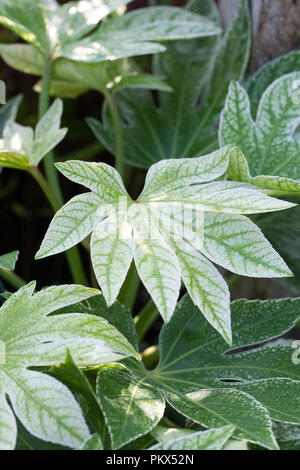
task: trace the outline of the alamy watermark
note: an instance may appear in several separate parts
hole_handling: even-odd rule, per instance
[[[131,202],[125,197],[120,197],[117,204],[108,204],[100,206],[97,212],[95,226],[97,237],[105,239],[106,237],[127,240],[131,239],[133,232],[136,239],[143,239],[146,233],[147,239],[152,240],[172,239],[177,242],[186,241],[191,248],[192,252],[195,246],[199,249],[202,246],[204,237],[204,210],[202,205],[195,202],[195,204],[172,202],[160,200],[156,201],[140,201]]]

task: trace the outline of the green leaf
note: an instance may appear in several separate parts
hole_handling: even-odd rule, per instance
[[[104,444],[109,448],[110,444],[110,441],[107,428],[105,424],[103,415],[100,408],[97,396],[89,380],[83,372],[77,367],[72,358],[71,354],[67,351],[65,362],[57,366],[51,368],[50,375],[52,376],[67,386],[74,396],[81,408],[90,431],[93,433],[97,433],[101,438]],[[81,304],[75,304],[80,308]],[[61,310],[66,310],[69,308],[67,307]]]
[[[35,284],[31,282],[9,297],[0,309],[0,340],[4,347],[4,360],[0,370],[0,390],[8,395],[14,411],[27,430],[40,439],[74,448],[78,448],[90,435],[81,413],[79,406],[68,389],[53,378],[36,371],[29,370],[28,367],[43,367],[51,365],[57,365],[63,361],[68,347],[77,363],[95,365],[116,360],[128,356],[139,357],[134,349],[122,335],[105,320],[92,315],[74,314],[47,316],[54,311],[97,294],[98,290],[77,286],[67,286],[51,287],[33,295]],[[1,445],[8,445],[5,440]],[[10,447],[13,447],[11,439]]]
[[[179,303],[172,318],[162,329],[160,336],[160,362],[156,370],[151,374],[150,381],[165,392],[170,404],[190,419],[208,427],[215,427],[230,423],[236,428],[235,437],[241,437],[269,448],[277,448],[271,428],[271,418],[298,422],[299,415],[297,402],[284,397],[294,396],[299,387],[300,367],[292,362],[293,347],[274,343],[263,347],[258,345],[284,334],[295,325],[299,317],[299,299],[288,299],[261,301],[252,301],[240,300],[232,303],[233,350],[228,354],[228,347],[214,329],[199,316],[199,309],[192,304],[190,297],[185,296]]]
[[[246,92],[236,81],[231,83],[225,107],[222,115],[219,134],[219,140],[222,145],[229,143],[239,147],[247,159],[251,175],[260,177],[250,181],[255,184],[260,183],[266,188],[281,191],[285,191],[289,194],[290,187],[299,194],[299,183],[277,178],[278,175],[285,178],[296,179],[300,177],[299,166],[299,147],[300,143],[296,129],[300,122],[299,117],[299,101],[297,97],[297,85],[300,79],[300,74],[296,72],[284,76],[278,79],[267,88],[262,97],[259,106],[256,121],[252,120],[250,109],[250,102]],[[243,171],[249,181],[248,169]],[[272,175],[277,177],[272,179]],[[266,175],[265,177],[259,175]]]
[[[213,22],[202,17],[178,8],[177,7],[150,7],[136,10],[125,15],[113,18],[108,20],[93,34],[77,43],[75,42],[63,48],[62,55],[68,59],[94,63],[109,60],[113,60],[138,55],[164,51],[166,49],[159,44],[153,43],[149,41],[164,41],[218,35],[221,31]]]
[[[13,31],[26,41],[29,42],[39,49],[45,54],[50,54],[50,43],[41,9],[39,7],[37,1],[27,0],[2,0],[0,8],[0,23],[7,27]]]
[[[28,44],[0,44],[0,53],[3,60],[11,67],[19,71],[30,74],[35,75],[41,76],[43,74],[45,59],[42,53],[37,49],[33,46]]]
[[[132,374],[125,370],[111,369],[105,369],[99,372],[97,380],[97,391],[102,409],[108,426],[112,441],[112,448],[117,449],[140,436],[145,434],[155,427],[163,416],[165,407],[162,394],[143,380],[136,377]]]
[[[217,427],[231,423],[236,429],[236,436],[245,438],[250,441],[258,443],[270,449],[276,450],[278,448],[271,426],[272,422],[267,411],[261,404],[248,394],[234,390],[202,390],[188,393],[182,396],[172,391],[167,394],[167,400],[176,410],[195,421],[208,427]],[[166,389],[169,388],[167,384]]]
[[[183,436],[172,439],[167,440],[151,447],[149,450],[221,450],[225,444],[231,436],[234,430],[233,426],[229,425],[222,428],[215,429],[211,429],[206,431],[201,431],[187,434]]]
[[[160,348],[161,354],[160,363],[155,373],[159,381],[177,387],[177,392],[193,391],[202,388],[226,386],[235,387],[238,381],[248,382],[262,379],[284,377],[296,380],[300,377],[299,367],[292,362],[293,349],[291,346],[273,345],[257,348],[242,352],[235,352],[236,349],[265,342],[281,335],[293,327],[299,317],[299,299],[288,299],[261,301],[251,301],[241,300],[233,302],[231,306],[233,338],[233,347],[232,354],[225,354],[228,348],[222,339],[209,324],[204,322],[203,318],[199,318],[199,311],[192,303],[189,297],[185,296],[178,306],[170,322],[163,327],[160,336]]]
[[[284,262],[267,241],[256,225],[245,217],[235,214],[268,212],[293,207],[292,203],[271,198],[249,184],[224,181],[212,182],[215,178],[222,177],[236,149],[228,146],[207,156],[190,159],[166,160],[152,166],[147,175],[144,189],[136,201],[130,199],[119,175],[115,169],[103,163],[72,161],[56,164],[61,172],[70,179],[91,189],[92,193],[78,196],[65,205],[54,218],[43,241],[42,246],[36,257],[39,258],[60,252],[76,244],[91,232],[91,253],[94,270],[108,306],[115,301],[125,278],[133,257],[140,277],[165,321],[169,321],[174,311],[179,293],[181,276],[196,305],[230,344],[231,333],[228,289],[220,275],[203,255],[228,269],[241,274],[259,277],[282,277],[292,275]]]
[[[94,434],[89,438],[85,442],[81,447],[79,450],[89,450],[87,451],[94,450],[103,450],[103,445],[100,438],[98,434]]]
[[[14,251],[0,256],[0,268],[12,271],[14,271],[16,262],[17,262],[19,254],[19,251]]]
[[[144,168],[164,158],[193,157],[206,153],[217,148],[217,139],[215,128],[226,97],[228,87],[231,79],[240,79],[245,70],[249,55],[250,33],[249,11],[247,1],[241,0],[240,7],[231,27],[219,41],[214,37],[178,42],[166,45],[167,51],[154,57],[153,70],[155,74],[164,76],[174,92],[169,94],[159,92],[158,107],[149,92],[140,90],[127,90],[118,92],[118,104],[124,120],[124,140],[126,160],[129,164]],[[114,135],[108,110],[104,108],[102,124],[94,119],[88,122],[96,136],[111,153],[114,147]],[[197,13],[207,14],[213,8],[200,0],[189,4],[190,8]],[[203,99],[199,107],[200,95]]]
[[[51,41],[55,56],[62,56],[64,49],[68,44],[73,43],[77,40],[88,35],[97,25],[103,19],[120,6],[126,5],[131,0],[81,0],[79,1],[73,1],[61,6],[56,5],[56,8],[49,8],[46,14],[46,22],[49,29],[51,28]]]
[[[247,393],[254,397],[268,409],[272,419],[291,424],[300,425],[300,381],[291,380],[289,379],[280,378],[278,379],[269,379],[257,381],[239,386],[238,389]]]

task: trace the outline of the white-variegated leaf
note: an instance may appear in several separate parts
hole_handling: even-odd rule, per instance
[[[85,186],[92,190],[102,198],[104,204],[110,204],[119,203],[120,198],[127,198],[127,193],[125,189],[121,178],[117,171],[112,167],[104,163],[86,162],[75,160],[71,160],[64,163],[57,163],[56,165],[61,173],[72,181]]]
[[[33,435],[41,439],[60,444],[73,448],[78,447],[83,441],[89,437],[90,433],[82,415],[80,407],[71,393],[65,386],[53,378],[35,371],[31,371],[21,368],[8,367],[0,371],[0,380],[3,381],[5,390],[8,394],[14,410],[19,419],[28,431]]]
[[[204,238],[201,250],[209,259],[231,271],[245,276],[262,277],[287,277],[292,276],[292,274],[280,256],[272,247],[260,230],[254,223],[244,216],[240,215],[234,216],[220,214],[206,213],[205,218]]]
[[[59,309],[81,301],[99,293],[97,289],[91,289],[81,286],[61,286],[47,288],[33,295],[35,283],[30,283],[9,297],[0,309],[0,340],[1,348],[0,385],[1,395],[0,418],[0,448],[14,445],[14,425],[2,398],[4,392],[8,395],[15,413],[28,431],[38,438],[73,448],[79,448],[90,436],[79,406],[68,389],[58,381],[39,372],[28,370],[29,367],[41,367],[58,365],[64,361],[68,348],[77,363],[82,366],[97,365],[108,362],[117,361],[129,356],[139,358],[134,348],[122,334],[103,317],[85,314],[78,313],[49,315]],[[4,435],[2,421],[5,413],[7,423],[7,434]]]
[[[134,255],[135,262],[140,278],[148,291],[165,321],[169,320],[175,308],[180,288],[180,281],[181,275],[179,262],[174,252],[166,242],[157,227],[150,211],[141,205],[137,205],[129,215],[134,231],[134,238],[136,241],[136,247]]]
[[[199,186],[193,185],[184,189],[177,188],[173,191],[166,192],[152,197],[150,200],[158,200],[165,204],[174,205],[180,204],[184,207],[190,207],[202,211],[227,213],[228,214],[249,214],[273,212],[290,208],[295,206],[295,204],[285,201],[273,198],[265,194],[248,184],[228,181],[220,181],[201,185]]]
[[[60,209],[55,215],[47,231],[42,244],[35,258],[40,259],[44,257],[56,254],[66,250],[79,243],[91,233],[97,219],[97,211],[103,200],[95,193],[91,192],[78,195],[73,198]]]
[[[93,265],[95,274],[99,283],[108,306],[111,306],[115,301],[119,293],[121,287],[125,279],[133,258],[134,248],[134,242],[132,236],[132,228],[128,222],[126,211],[121,210],[110,215],[97,225],[93,233],[91,241],[91,252]]]
[[[198,307],[208,321],[224,338],[230,345],[232,341],[230,313],[230,293],[226,282],[216,268],[204,257],[190,245],[183,241],[173,241],[172,245],[175,249],[180,265],[182,278],[187,290],[193,301]]]
[[[296,130],[300,122],[300,106],[298,96],[298,86],[300,78],[300,72],[294,72],[277,79],[267,88],[262,97],[257,112],[256,120],[251,119],[250,102],[246,92],[238,82],[231,83],[220,125],[219,138],[221,145],[228,143],[239,147],[247,159],[251,176],[270,175],[296,179],[300,178],[299,163],[299,155],[300,143],[299,136]],[[275,186],[276,179],[273,183]]]
[[[0,388],[0,450],[12,450],[15,448],[17,433],[17,427],[15,418],[11,409],[7,402],[5,395],[3,392],[2,388]],[[0,365],[1,363],[1,357],[0,359]]]
[[[67,132],[66,128],[60,130],[61,118],[63,110],[63,105],[61,100],[57,99],[37,124],[35,131],[35,138],[30,157],[31,165],[37,166],[43,157],[51,150],[63,140]]]
[[[211,181],[221,176],[226,172],[229,162],[229,157],[232,150],[230,145],[203,157],[186,159],[177,159],[163,160],[151,166],[147,174],[144,188],[138,200],[146,201],[154,199],[170,191],[180,190],[192,184],[197,184]]]

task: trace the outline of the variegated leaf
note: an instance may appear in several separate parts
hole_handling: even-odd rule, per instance
[[[220,214],[206,213],[205,218],[204,239],[202,247],[202,251],[209,259],[231,271],[245,276],[262,277],[287,277],[292,276],[292,274],[282,259],[276,252],[263,235],[259,228],[251,221],[242,215],[232,216]]]
[[[94,270],[96,276],[102,290],[108,306],[111,306],[115,301],[119,293],[121,287],[125,279],[133,258],[134,248],[134,241],[132,237],[132,228],[127,219],[126,211],[121,210],[110,215],[97,225],[93,233],[91,241],[91,252]]]
[[[66,250],[79,243],[91,233],[95,225],[97,218],[97,212],[102,202],[102,198],[96,193],[91,192],[78,195],[73,198],[60,209],[55,215],[47,231],[42,244],[36,255],[36,259],[40,259],[44,257],[56,254]],[[105,217],[105,213],[102,213],[102,217]]]

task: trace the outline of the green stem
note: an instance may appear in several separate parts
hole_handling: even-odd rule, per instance
[[[140,283],[140,280],[134,263],[132,263],[123,286],[120,292],[118,299],[120,303],[127,306],[131,310],[133,309],[136,297]]]
[[[51,83],[52,69],[53,63],[50,57],[46,62],[42,79],[41,91],[39,99],[39,121],[47,111],[49,107],[50,99],[50,89]],[[55,196],[55,197],[61,206],[63,203],[63,199],[59,183],[58,175],[54,163],[54,156],[53,152],[49,152],[44,158],[44,165],[46,177]]]
[[[140,341],[142,340],[149,329],[153,324],[155,322],[159,315],[159,313],[153,301],[151,299],[136,317],[134,320],[137,332],[138,337]]]
[[[30,173],[36,181],[44,193],[50,204],[53,209],[54,212],[57,212],[60,208],[61,207],[56,198],[50,186],[47,181],[37,167],[32,167],[29,171]]]
[[[32,168],[30,172],[40,186],[52,207],[55,213],[57,212],[63,204],[63,199],[57,172],[54,163],[54,154],[52,152],[44,157],[44,163],[46,176],[46,180],[37,168]],[[42,79],[42,84],[39,102],[39,119],[41,119],[48,110],[50,101],[50,89],[53,63],[50,56],[46,62]],[[83,270],[78,249],[74,247],[67,251],[66,254],[71,273],[75,283],[83,284],[87,285],[87,279]]]
[[[66,255],[70,269],[71,273],[75,283],[79,284],[88,285],[88,282],[83,269],[80,258],[78,247],[74,247],[66,252]],[[55,214],[59,210],[61,206],[55,197],[50,186],[38,168],[32,167],[29,172],[33,177],[39,185],[49,202]]]
[[[0,277],[5,281],[15,288],[16,289],[18,289],[27,283],[20,277],[16,274],[10,271],[0,268]]]
[[[110,109],[112,120],[113,127],[114,131],[115,147],[115,165],[117,170],[123,179],[124,177],[124,169],[125,165],[124,158],[124,147],[123,130],[121,118],[116,101],[114,93],[108,92],[105,95]]]

